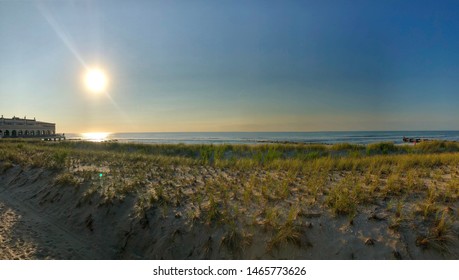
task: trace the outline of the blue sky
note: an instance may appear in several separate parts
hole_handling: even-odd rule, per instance
[[[144,131],[309,131],[352,130],[430,130],[459,129],[459,1],[181,1],[0,1],[0,112],[6,117],[25,116],[57,122],[60,132],[108,131],[113,132]],[[86,66],[100,66],[108,73],[110,84],[106,96],[92,97],[81,83]]]

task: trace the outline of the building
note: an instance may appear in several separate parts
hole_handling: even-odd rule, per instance
[[[34,118],[35,119],[20,118],[16,117],[10,118],[4,118],[2,114],[0,121],[0,138],[7,138],[24,137],[22,138],[31,137],[50,137],[56,135],[56,124],[38,121]]]

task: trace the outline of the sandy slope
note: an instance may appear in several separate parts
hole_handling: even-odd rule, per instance
[[[28,202],[26,197],[17,196],[12,189],[28,183],[28,175],[34,174],[34,172],[24,173],[19,168],[15,168],[9,176],[2,176],[2,182],[0,192],[0,259],[100,259],[107,258],[97,246],[93,243],[87,243],[88,239],[83,238],[71,231],[63,224],[56,220],[54,216]],[[50,178],[43,178],[41,182],[45,183],[49,182]]]
[[[348,217],[335,217],[327,211],[319,209],[310,213],[303,213],[301,235],[295,242],[287,242],[267,250],[267,244],[277,232],[261,227],[252,226],[246,230],[251,233],[246,236],[231,236],[227,225],[215,224],[193,223],[184,218],[184,208],[151,208],[141,217],[134,215],[134,208],[137,198],[129,195],[122,201],[106,201],[97,194],[84,196],[87,186],[56,186],[53,181],[56,174],[50,171],[15,166],[0,174],[0,259],[202,259],[229,259],[233,258],[258,259],[428,259],[458,258],[459,252],[457,244],[453,245],[448,256],[436,250],[426,250],[416,245],[416,236],[410,228],[402,228],[396,231],[389,229],[385,206],[374,205],[359,213],[350,224]]]

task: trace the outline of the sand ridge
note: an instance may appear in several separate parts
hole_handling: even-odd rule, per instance
[[[459,194],[459,143],[432,142],[411,146],[397,146],[391,143],[382,143],[365,146],[341,144],[331,146],[279,144],[249,146],[245,145],[152,145],[75,142],[50,143],[31,141],[3,141],[0,146],[0,202],[4,205],[1,214],[5,222],[2,232],[4,250],[25,247],[25,253],[4,255],[5,258],[159,259],[459,259],[459,222],[458,218]]]
[[[409,229],[394,231],[389,228],[386,209],[383,205],[370,207],[358,214],[351,220],[347,217],[338,217],[320,209],[314,211],[301,213],[302,227],[297,231],[302,234],[292,242],[273,244],[268,251],[270,236],[283,233],[275,229],[267,229],[261,226],[241,234],[231,234],[231,229],[223,225],[195,223],[190,222],[183,217],[187,210],[183,207],[169,208],[151,207],[140,218],[134,210],[138,198],[129,195],[122,201],[108,202],[96,194],[90,197],[84,196],[86,186],[56,186],[54,182],[59,173],[36,168],[24,168],[15,165],[0,176],[0,206],[2,251],[0,258],[5,259],[215,259],[243,258],[248,259],[396,259],[433,259],[446,257],[434,251],[423,249],[415,245],[415,241]]]

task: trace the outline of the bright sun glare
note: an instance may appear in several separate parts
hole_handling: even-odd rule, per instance
[[[95,69],[90,69],[85,73],[84,82],[88,90],[94,93],[100,93],[105,91],[107,87],[108,82],[107,75],[101,69],[93,68]]]
[[[97,142],[101,142],[107,140],[108,136],[111,134],[107,132],[90,132],[88,133],[82,133],[82,135],[84,139],[85,140]]]

